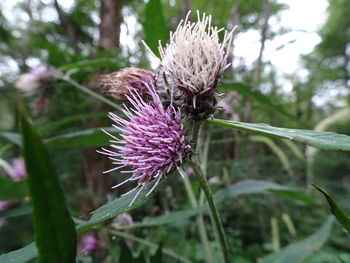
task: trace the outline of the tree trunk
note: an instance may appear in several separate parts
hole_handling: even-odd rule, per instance
[[[61,8],[57,0],[54,1],[54,6],[58,15],[60,22],[65,32],[69,43],[73,48],[75,53],[79,53],[80,51],[77,41],[76,34],[75,30],[73,26],[64,12]]]
[[[83,188],[88,189],[91,197],[84,197],[81,199],[80,206],[81,210],[87,214],[96,209],[107,202],[107,195],[111,190],[111,178],[110,174],[103,174],[104,171],[109,170],[112,166],[111,161],[104,155],[96,153],[97,148],[90,148],[82,150],[83,158],[83,175],[81,183]],[[122,0],[101,0],[101,10],[100,8],[101,22],[99,27],[100,37],[98,44],[98,48],[105,50],[119,47],[120,26],[122,22],[122,17],[121,13],[122,7]],[[111,262],[111,259],[108,255],[106,244],[108,244],[108,235],[100,231],[94,233],[95,237],[103,244],[97,252],[98,262]],[[114,110],[110,105],[101,104],[100,106],[96,107],[91,111],[96,112],[105,112],[107,113]],[[86,128],[100,127],[104,125],[104,124],[98,121],[96,121],[89,124]],[[90,84],[91,88],[95,88],[93,84]]]
[[[121,12],[122,8],[122,0],[101,0],[101,4],[100,13],[101,21],[99,29],[100,36],[99,39],[98,46],[103,49],[109,49],[114,47],[118,47],[120,42],[120,26],[122,22],[122,16]]]

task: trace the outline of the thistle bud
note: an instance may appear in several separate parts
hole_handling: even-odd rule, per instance
[[[146,85],[154,85],[157,75],[150,71],[138,68],[124,68],[122,70],[103,75],[101,75],[99,81],[102,86],[103,93],[121,102],[127,103],[129,102],[126,96],[130,93],[130,90],[136,90],[139,95],[143,98],[148,97],[149,93]]]

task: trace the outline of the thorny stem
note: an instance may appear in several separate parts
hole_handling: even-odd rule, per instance
[[[223,227],[219,215],[218,210],[214,201],[210,186],[205,176],[204,175],[200,166],[198,150],[197,148],[199,139],[199,135],[202,123],[203,122],[195,122],[194,120],[193,124],[191,137],[192,141],[193,153],[192,159],[190,162],[196,176],[199,180],[201,187],[204,192],[206,198],[213,218],[215,227],[219,236],[220,245],[224,256],[224,262],[229,263],[229,252],[227,243]]]
[[[121,111],[121,107],[117,104],[106,98],[107,97],[102,96],[95,92],[89,89],[75,81],[67,76],[60,73],[56,74],[58,75],[58,78],[67,82],[74,86],[80,90],[84,92],[109,105],[120,111]]]

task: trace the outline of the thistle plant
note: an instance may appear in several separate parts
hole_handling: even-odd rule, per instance
[[[109,117],[116,123],[112,126],[121,133],[119,137],[104,130],[111,138],[111,149],[103,148],[98,152],[108,156],[116,166],[105,173],[127,167],[130,169],[121,171],[132,175],[112,188],[116,188],[130,181],[137,181],[137,185],[123,196],[137,190],[129,206],[132,205],[146,185],[155,179],[154,184],[146,195],[150,194],[164,177],[177,168],[181,171],[181,167],[185,161],[191,164],[192,168],[200,183],[207,199],[218,235],[225,261],[229,263],[227,243],[217,209],[213,199],[209,184],[201,170],[197,144],[202,122],[214,113],[216,104],[216,87],[224,70],[231,65],[227,62],[228,53],[233,31],[229,32],[212,26],[212,17],[204,14],[202,16],[197,12],[198,22],[189,21],[190,11],[185,19],[181,21],[174,33],[170,32],[170,43],[163,47],[159,46],[161,57],[161,74],[156,74],[142,69],[128,68],[101,77],[101,83],[105,92],[117,100],[129,103],[131,107],[124,105],[123,112],[129,120],[124,119],[113,113],[109,113]],[[192,131],[187,142],[183,121],[191,119]],[[223,41],[218,40],[220,31],[224,31]]]

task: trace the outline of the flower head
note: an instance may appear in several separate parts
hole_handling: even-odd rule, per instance
[[[14,201],[8,200],[6,201],[0,201],[0,211],[5,211],[11,207],[14,203]]]
[[[19,157],[12,159],[12,164],[10,164],[7,162],[1,159],[0,160],[0,167],[2,167],[11,179],[18,181],[24,179],[26,176],[26,171],[24,161],[22,157]]]
[[[15,87],[20,90],[27,93],[31,93],[37,89],[47,81],[52,75],[52,71],[48,68],[44,66],[38,66],[34,68],[28,73],[22,74],[16,82]]]
[[[26,176],[26,170],[24,161],[22,157],[18,157],[13,159],[12,160],[12,166],[13,172],[12,179],[17,180],[23,180]]]
[[[192,22],[188,20],[190,11],[185,19],[180,22],[175,32],[170,32],[170,42],[165,47],[159,46],[159,50],[162,58],[161,64],[164,72],[175,86],[183,91],[188,95],[192,96],[195,104],[196,95],[213,94],[222,72],[231,65],[227,63],[228,51],[232,38],[232,31],[228,33],[226,30],[211,26],[212,18],[203,13],[202,18],[197,11],[198,22]],[[224,37],[222,42],[220,42],[219,33],[224,30]]]
[[[113,113],[109,113],[109,117],[116,123],[114,127],[121,132],[121,140],[105,131],[104,132],[113,138],[111,146],[116,152],[104,148],[99,152],[106,155],[118,166],[106,172],[117,170],[124,167],[130,167],[129,171],[121,171],[121,173],[131,173],[130,177],[121,183],[113,187],[114,188],[130,181],[139,181],[136,187],[124,195],[134,191],[139,188],[137,193],[129,205],[131,205],[148,182],[156,178],[155,184],[147,194],[148,195],[152,192],[162,178],[178,165],[182,163],[184,158],[184,151],[191,147],[186,143],[183,125],[181,121],[181,114],[179,109],[171,105],[168,107],[164,107],[153,85],[149,85],[145,84],[152,99],[152,103],[146,103],[136,90],[130,90],[126,96],[129,101],[134,107],[134,109],[130,109],[125,106],[124,113],[130,120],[125,120],[121,118]]]
[[[137,90],[138,94],[143,98],[148,94],[148,89],[145,85],[153,85],[156,80],[156,74],[150,71],[138,68],[125,68],[121,70],[100,76],[99,82],[101,83],[103,92],[118,101],[125,102],[129,102],[126,96],[129,92],[129,90]]]
[[[91,234],[87,234],[83,236],[82,241],[83,246],[83,250],[88,253],[91,253],[98,249],[100,245],[99,241],[92,235]]]

